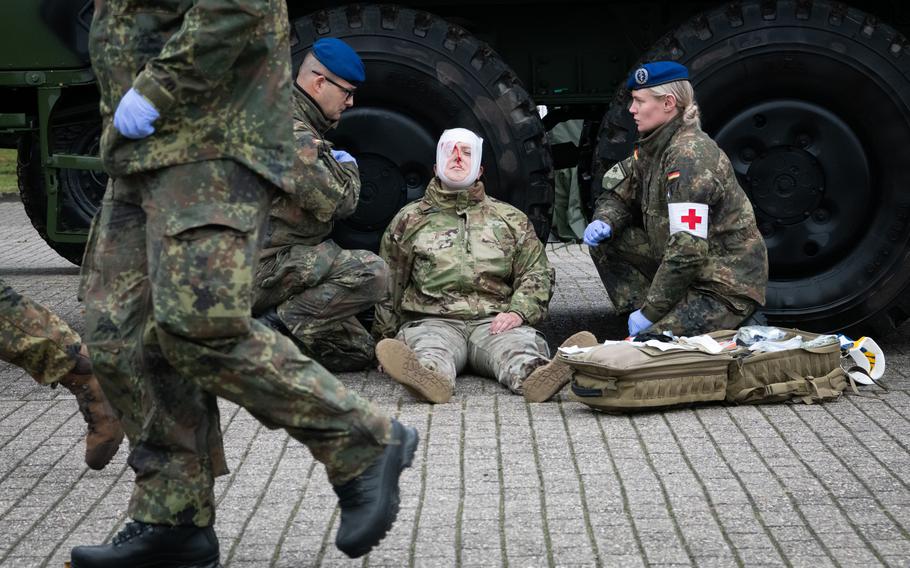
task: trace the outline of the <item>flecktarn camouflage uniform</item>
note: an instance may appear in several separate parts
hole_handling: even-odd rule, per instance
[[[375,344],[370,334],[354,315],[374,306],[382,297],[386,288],[387,268],[382,259],[368,250],[344,250],[328,237],[332,230],[334,221],[352,214],[356,208],[360,189],[359,169],[354,162],[340,164],[331,154],[331,144],[322,137],[336,123],[327,119],[314,101],[298,86],[293,95],[296,158],[291,190],[273,199],[262,256],[256,275],[255,314],[274,306],[281,321],[300,342],[304,352],[331,370],[338,371],[360,370],[372,364]]]
[[[686,125],[679,116],[651,133],[637,144],[631,157],[615,166],[604,178],[605,192],[598,201],[594,217],[610,224],[613,238],[590,250],[614,306],[621,313],[641,309],[656,331],[669,330],[678,335],[690,335],[737,326],[764,302],[768,275],[767,251],[748,198],[738,183],[730,161],[720,148],[697,125]]]
[[[214,520],[213,478],[226,472],[216,395],[243,406],[270,428],[284,428],[324,463],[331,483],[338,485],[358,476],[383,450],[390,437],[390,420],[372,404],[348,390],[320,365],[300,353],[289,339],[250,319],[259,234],[275,187],[289,188],[294,153],[291,123],[288,25],[285,0],[216,0],[164,3],[154,0],[106,0],[95,15],[90,36],[91,57],[101,93],[102,159],[112,178],[91,232],[83,268],[81,293],[86,305],[87,338],[96,372],[112,404],[120,410],[131,447],[129,462],[137,476],[128,514],[135,520],[153,524],[209,526]],[[132,86],[161,112],[152,137],[128,141],[112,127],[112,114],[120,98]]]
[[[51,384],[58,381],[75,367],[81,346],[81,339],[75,331],[55,314],[43,306],[19,294],[0,279],[0,359],[21,367],[38,382],[42,384]]]
[[[545,338],[532,326],[546,317],[554,279],[543,247],[525,214],[510,205],[486,196],[482,181],[465,190],[447,190],[435,179],[430,183],[424,198],[403,208],[391,222],[381,242],[380,254],[389,266],[389,296],[378,305],[373,331],[376,337],[397,337],[415,352],[423,365],[448,377],[453,383],[458,373],[468,367],[483,375],[495,378],[516,393],[522,393],[522,383],[533,370],[549,362],[549,352]],[[490,323],[495,314],[511,311],[522,316],[525,324],[496,336],[489,333]]]

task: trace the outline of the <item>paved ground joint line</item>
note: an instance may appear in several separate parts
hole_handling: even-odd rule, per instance
[[[535,466],[538,478],[539,486],[539,495],[543,530],[548,566],[554,568],[555,564],[552,541],[549,531],[549,521],[546,504],[546,495],[543,468],[540,459],[538,443],[530,404],[525,403],[525,407],[529,423],[529,433],[531,437]],[[496,399],[497,419],[498,423],[498,395]]]
[[[0,477],[0,484],[6,481],[18,467],[20,465],[44,445],[43,443],[53,438],[72,420],[76,413],[76,412],[62,420],[56,428],[43,438],[42,443],[35,444],[32,449],[17,460],[16,465]],[[0,514],[0,520],[2,520],[19,504],[28,496],[28,492],[24,492],[12,507],[2,514]],[[55,461],[55,465],[77,444],[85,441],[85,437],[81,436],[71,443],[66,451]],[[41,417],[48,412],[59,403],[55,402],[49,405],[37,418]],[[33,487],[38,484],[52,470],[47,470],[38,480],[33,483]],[[22,431],[29,425],[26,425],[13,436],[10,441],[22,434]],[[0,561],[4,560],[5,556],[0,556]],[[5,448],[5,443],[0,449]],[[33,419],[30,424],[37,420]],[[84,475],[83,471],[80,476]]]
[[[93,501],[91,506],[86,508],[85,512],[80,515],[78,521],[71,526],[58,541],[42,566],[47,566],[54,557],[61,547],[70,537],[80,525],[82,521],[87,518],[97,505],[102,502],[121,481],[124,475],[131,471],[125,463],[119,474],[111,483],[100,496]],[[126,513],[119,515],[117,526],[119,525]]]
[[[864,438],[857,436],[855,432],[838,417],[832,413],[829,405],[825,405],[825,410],[828,416],[838,424],[842,428],[861,446],[866,450],[873,460],[906,490],[910,491],[910,485],[897,475],[889,465],[879,458],[877,454],[871,449]],[[823,439],[819,438],[821,442],[826,448],[830,449],[844,468],[852,473],[853,469],[847,465],[827,442]],[[854,476],[870,493],[880,507],[882,505],[875,496],[875,492],[870,489],[863,481],[862,476]],[[900,527],[905,539],[910,539],[910,534],[898,523],[893,518],[892,521]],[[892,441],[896,442],[902,449],[907,450],[905,446],[892,437]],[[883,428],[873,420],[874,423],[888,435],[888,430]],[[801,416],[800,418],[804,423],[808,424]],[[853,406],[863,413],[855,405]]]
[[[421,517],[427,484],[429,449],[432,435],[431,431],[433,419],[433,411],[434,405],[430,405],[427,416],[422,444],[422,454],[420,478],[420,485],[418,503],[415,511],[414,522],[411,533],[411,543],[409,549],[408,567],[414,568],[416,561],[416,551]]]
[[[701,490],[706,503],[709,505],[711,515],[736,562],[739,567],[744,566],[743,558],[735,546],[721,520],[717,514],[713,500],[708,490],[689,457],[684,445],[673,428],[665,413],[663,413],[662,418],[670,433],[676,443],[680,449],[680,454],[684,462],[696,480]]]
[[[25,430],[32,424],[38,421],[60,402],[56,400],[41,401],[49,403],[47,407],[36,416],[31,419],[29,423],[24,425],[7,440],[0,445],[0,450],[4,449],[10,443],[17,438],[22,435]],[[76,409],[61,422],[64,424],[70,420],[79,411]],[[29,403],[38,401],[25,401],[17,409],[21,409]],[[0,483],[4,482],[9,473],[0,476]],[[55,430],[52,434],[48,435],[45,439],[46,440],[57,431]],[[26,457],[35,451],[33,449]],[[16,468],[13,468],[9,471],[12,471]]]
[[[864,409],[854,401],[852,396],[847,396],[844,401],[848,403],[873,424],[883,431],[888,438],[906,452],[910,454],[910,445],[901,440],[892,433],[894,425],[889,423],[888,427],[879,422],[877,418]],[[910,421],[893,407],[887,400],[881,400],[882,404],[892,410],[894,414],[907,425],[910,425]],[[846,429],[853,433],[851,429],[845,425],[838,418],[838,422]],[[901,481],[905,488],[910,488],[907,483]],[[861,442],[868,448],[860,438]]]
[[[220,496],[216,496],[215,507],[216,511],[221,505],[233,484],[233,483],[236,478],[240,468],[232,470],[228,478],[225,482],[224,487]],[[255,440],[261,432],[263,427],[262,424],[257,421],[257,425],[253,434],[250,438],[239,461],[242,465],[248,456]]]
[[[810,425],[800,413],[794,412],[797,417],[828,451],[832,457],[837,460],[844,469],[858,481],[869,494],[879,510],[898,528],[904,539],[910,539],[910,535],[897,519],[889,512],[872,489],[868,486],[862,477],[855,474],[852,468],[848,466],[836,451],[820,436],[812,429]],[[876,556],[883,564],[888,564],[878,553],[865,536],[863,531],[858,529],[835,497],[830,487],[821,477],[817,476],[818,481],[825,489],[830,499],[837,504],[837,508],[841,511],[866,544],[873,549]],[[878,458],[868,448],[862,441],[857,438],[860,443],[874,459],[884,466]],[[800,461],[809,470],[815,472],[814,468],[800,457]],[[885,467],[890,475],[903,485],[900,479],[891,474],[890,468]],[[847,429],[851,436],[856,438],[854,434]],[[830,416],[829,410],[825,409],[826,413]]]
[[[502,459],[501,428],[501,419],[499,409],[499,395],[496,394],[493,401],[494,419],[496,438],[496,449],[499,490],[498,511],[498,519],[501,556],[503,568],[508,568],[509,565],[505,523],[506,517],[505,488],[505,482]]]
[[[332,529],[340,513],[340,508],[336,505],[330,518],[323,536],[320,548],[314,561],[313,566],[321,566],[331,541]]]
[[[300,495],[289,514],[286,522],[278,541],[270,563],[272,567],[276,566],[281,556],[281,552],[286,541],[294,520],[298,515],[301,506],[308,493],[312,480],[312,476],[316,468],[317,461],[313,460],[308,468],[305,476],[302,490]]]
[[[793,566],[780,543],[774,535],[768,528],[759,510],[751,491],[740,475],[734,470],[726,460],[724,460],[724,465],[742,489],[748,499],[753,518],[761,525],[762,531],[774,547],[782,561],[788,566]],[[704,431],[708,433],[708,438],[719,456],[723,457],[724,453],[717,441],[717,438],[701,417],[701,412],[695,411],[695,418],[701,426]],[[723,413],[733,424],[738,426],[728,410]],[[750,440],[749,444],[754,452],[755,449]],[[748,436],[743,435],[748,441]]]
[[[819,477],[815,475],[815,478],[824,489],[828,498],[834,506],[846,520],[851,529],[872,553],[881,564],[888,565],[888,564],[871,544],[863,531],[859,529],[850,517],[846,513],[839,501],[833,494],[829,486]],[[783,441],[796,459],[806,470],[815,474],[815,471],[795,449],[781,429],[768,416],[764,409],[758,408],[759,413],[763,416],[770,426]],[[807,429],[822,445],[826,445],[813,431],[807,427]],[[807,424],[796,412],[791,411],[803,424]],[[807,521],[806,525],[811,531],[811,526]],[[868,491],[868,487],[863,484],[864,488]],[[826,550],[828,549],[823,544],[822,546]],[[798,504],[794,506],[798,509]]]
[[[594,532],[590,514],[587,504],[587,494],[577,457],[568,418],[565,412],[563,400],[557,401],[559,411],[566,434],[567,438],[567,445],[576,477],[578,481],[579,493],[579,497],[581,501],[582,513],[586,531],[591,547],[594,553],[595,566],[599,568],[603,566],[601,555]]]
[[[656,468],[641,431],[634,417],[630,417],[631,426],[635,433],[638,444],[649,468],[657,481],[668,514],[670,518],[676,535],[683,547],[690,562],[695,564],[695,559],[692,553],[690,546],[681,529],[665,484]]]
[[[809,522],[809,520],[803,512],[795,498],[790,491],[784,491],[790,505],[803,523],[803,525],[831,562],[836,566],[841,565],[834,556],[831,551]],[[749,443],[749,445],[756,454],[760,462],[771,474],[780,486],[785,488],[787,486],[774,469],[752,442],[752,440],[743,428],[739,421],[730,414],[730,419],[742,435]],[[794,454],[793,449],[781,435],[779,431],[775,429],[773,424],[768,423],[790,452]],[[757,411],[767,423],[768,419],[759,409]]]
[[[14,541],[10,547],[0,558],[0,566],[8,557],[15,550],[40,522],[44,520],[68,495],[68,491],[63,491],[58,498],[54,500],[52,504],[48,505],[45,511],[35,519],[16,541]],[[33,487],[41,484],[46,478],[48,474],[55,469],[60,462],[80,441],[84,442],[84,438],[80,438],[64,449],[50,467],[34,482]],[[83,479],[88,470],[87,468],[83,468],[81,472],[68,485],[68,489],[71,489],[77,485],[79,481]],[[0,519],[8,513],[12,511],[30,494],[26,491],[7,512]],[[55,429],[50,437],[57,433],[70,420],[68,419]],[[36,450],[31,450],[26,457],[32,454]]]
[[[461,398],[460,407],[459,455],[459,484],[458,505],[456,515],[455,538],[455,562],[456,568],[461,568],[462,564],[462,547],[464,512],[464,503],[466,495],[465,472],[466,423],[466,417],[467,403],[465,398]]]
[[[18,411],[24,407],[27,403],[27,401],[16,401],[20,403],[16,407],[12,407],[10,411],[4,414],[0,415],[0,423],[1,423],[10,416]],[[10,441],[16,437],[12,436],[6,443],[0,445],[0,450]],[[27,376],[23,372],[22,377]],[[18,379],[15,380],[10,382],[17,382]]]
[[[290,436],[286,436],[277,457],[274,461],[268,477],[253,506],[242,523],[241,536],[233,540],[232,544],[226,556],[224,563],[227,564],[232,561],[238,546],[242,539],[244,534],[252,519],[257,513],[261,504],[274,480],[276,474],[287,451]]]
[[[623,505],[623,509],[633,535],[634,540],[638,549],[638,556],[643,559],[646,558],[645,550],[637,524],[632,514],[627,492],[615,460],[603,423],[606,416],[596,412],[595,417],[608,458],[613,472],[617,480]],[[628,416],[623,419],[629,420]],[[613,418],[608,415],[607,418]]]

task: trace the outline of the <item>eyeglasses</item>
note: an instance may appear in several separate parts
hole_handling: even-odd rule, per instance
[[[318,76],[323,77],[327,81],[338,88],[345,93],[346,97],[345,98],[346,101],[351,99],[355,95],[356,89],[347,88],[341,85],[330,78],[329,77],[314,70],[311,71]]]

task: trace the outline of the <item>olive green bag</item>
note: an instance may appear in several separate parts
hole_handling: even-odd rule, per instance
[[[728,403],[745,404],[773,403],[793,400],[810,404],[814,402],[836,399],[851,382],[841,367],[841,349],[837,339],[814,347],[803,347],[774,352],[753,352],[743,349],[736,351],[729,369],[725,399]],[[817,339],[819,335],[794,329],[779,328],[786,332],[784,341],[800,335],[804,342]],[[732,330],[725,330],[710,334],[716,341],[731,340],[737,333]]]
[[[837,340],[817,347],[789,349],[775,352],[752,352],[745,348],[716,354],[682,350],[662,351],[653,347],[620,343],[592,348],[586,352],[569,355],[560,353],[558,358],[573,369],[571,390],[576,400],[598,410],[609,412],[625,412],[672,407],[700,402],[723,401],[734,404],[754,404],[790,401],[808,403],[836,399],[850,382],[840,365],[840,347]],[[721,341],[733,339],[737,331],[726,330],[710,334],[714,339]],[[788,339],[800,334],[807,342],[817,338],[817,334],[785,329]]]

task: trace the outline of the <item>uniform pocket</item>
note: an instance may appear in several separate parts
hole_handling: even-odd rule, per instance
[[[181,336],[202,339],[226,338],[246,334],[250,328],[253,270],[257,250],[256,231],[260,218],[259,207],[247,204],[200,204],[174,213],[166,221],[158,265],[153,278],[153,304],[156,323],[167,332]]]

